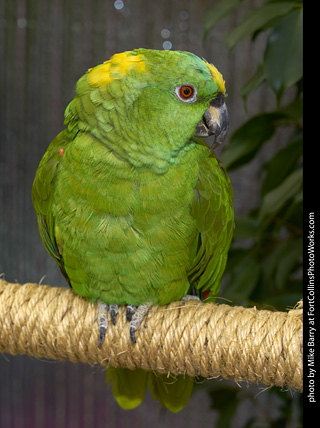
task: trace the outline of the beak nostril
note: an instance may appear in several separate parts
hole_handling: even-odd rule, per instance
[[[210,106],[216,107],[218,108],[222,106],[225,102],[224,96],[223,94],[219,92],[213,101],[211,101]]]

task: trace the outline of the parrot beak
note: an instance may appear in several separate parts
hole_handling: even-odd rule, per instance
[[[211,102],[209,107],[204,114],[202,120],[197,126],[195,136],[204,137],[215,135],[214,142],[212,148],[216,147],[217,145],[222,143],[228,131],[229,119],[228,111],[225,103],[223,94],[219,93],[217,97]]]

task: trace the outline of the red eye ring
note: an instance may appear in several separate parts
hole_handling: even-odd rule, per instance
[[[179,91],[182,98],[187,99],[193,96],[194,91],[193,87],[186,85],[184,85],[180,87],[180,91]]]

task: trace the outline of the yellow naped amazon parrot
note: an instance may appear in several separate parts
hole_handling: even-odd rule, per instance
[[[32,190],[32,197],[42,241],[50,254],[56,261],[74,292],[98,304],[99,346],[103,342],[107,328],[109,311],[112,323],[116,322],[118,305],[127,305],[127,318],[130,323],[130,336],[133,344],[142,320],[152,305],[164,305],[181,299],[188,294],[193,294],[203,299],[204,295],[217,296],[233,231],[233,193],[229,178],[210,146],[197,137],[214,135],[214,145],[221,143],[228,129],[228,114],[224,100],[225,84],[221,74],[213,65],[191,53],[178,51],[137,49],[113,55],[108,61],[87,71],[77,82],[75,97],[66,108],[65,117],[66,128],[51,142],[38,167]],[[109,367],[107,371],[107,380],[113,382],[113,393],[119,405],[128,410],[142,403],[148,385],[153,396],[175,413],[187,405],[193,386],[193,379],[181,375],[174,378],[150,372]]]

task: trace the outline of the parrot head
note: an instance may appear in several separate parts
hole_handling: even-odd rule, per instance
[[[130,161],[136,166],[151,166],[160,172],[166,169],[166,165],[173,163],[181,150],[188,150],[188,146],[194,141],[193,137],[215,135],[214,144],[221,143],[226,135],[228,126],[228,112],[224,101],[225,91],[225,83],[219,71],[211,64],[189,52],[163,50],[137,49],[136,50],[115,54],[107,61],[89,70],[77,83],[77,95],[67,108],[65,117],[69,129],[74,131],[83,130],[91,133],[98,138],[119,156]]]

